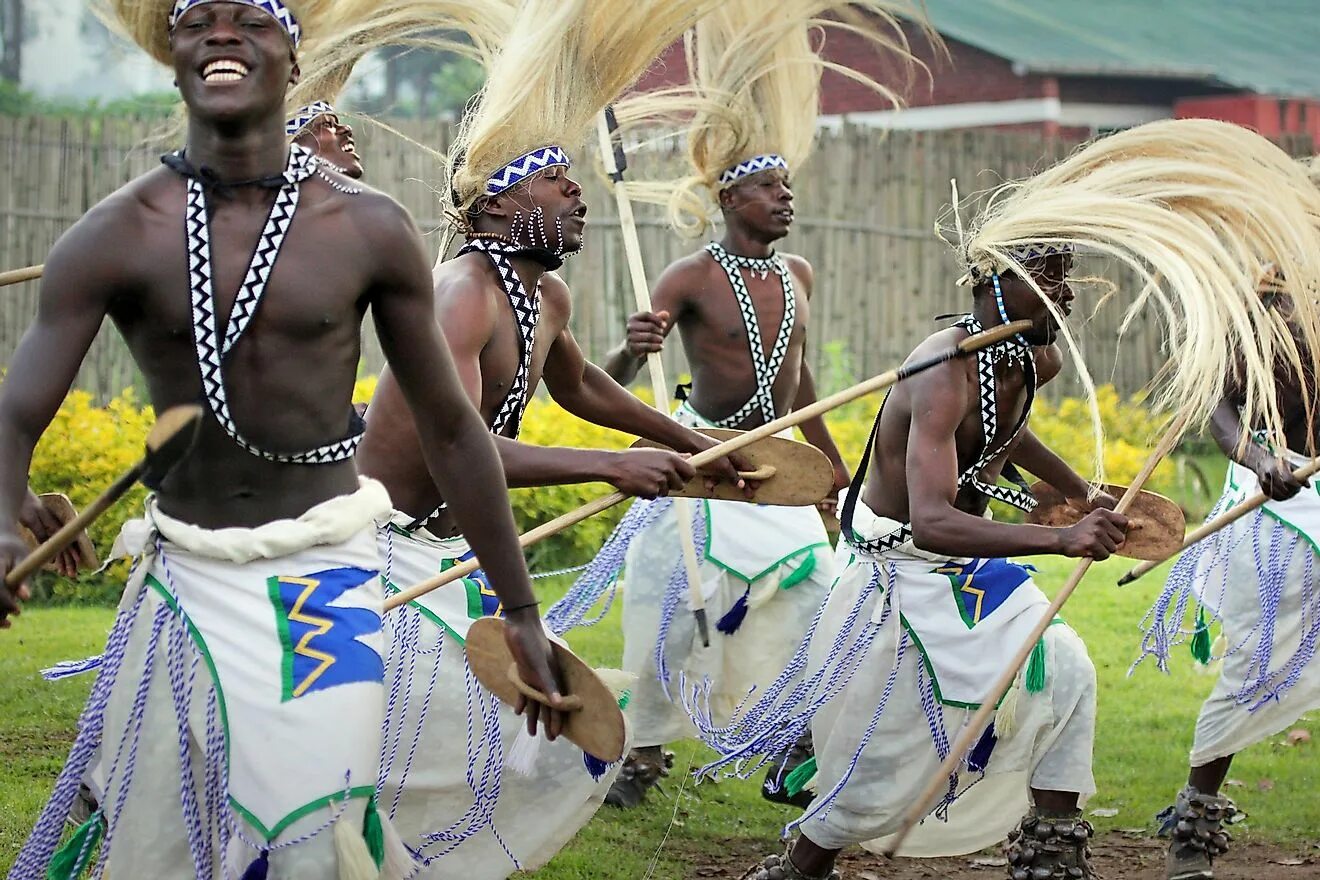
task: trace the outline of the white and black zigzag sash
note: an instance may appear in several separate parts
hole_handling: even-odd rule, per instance
[[[988,483],[980,477],[985,468],[1010,445],[1026,425],[1036,392],[1036,372],[1031,349],[1014,338],[977,351],[978,396],[984,445],[976,461],[958,476],[958,488],[971,488],[983,495],[1029,511],[1038,503],[1029,491]],[[871,460],[883,409],[883,402],[876,417],[856,474],[848,491],[841,521],[841,533],[850,546],[864,553],[879,554],[893,549],[912,539],[911,526],[905,523],[888,533],[869,540],[861,539],[853,529],[854,514]],[[999,445],[992,445],[998,428],[995,364],[1004,359],[1021,360],[1026,374],[1027,398],[1021,415],[1012,432]],[[973,335],[983,332],[983,328],[974,316],[967,315],[953,324]]]
[[[315,173],[317,162],[312,152],[298,145],[291,145],[283,183],[279,190],[233,304],[228,325],[221,340],[215,296],[206,190],[202,182],[191,176],[186,179],[187,193],[185,220],[194,338],[203,392],[212,413],[230,438],[245,451],[269,461],[293,464],[326,464],[351,459],[361,437],[361,428],[349,436],[313,449],[295,453],[274,453],[263,450],[241,436],[229,408],[225,386],[223,363],[255,315],[299,202],[299,184]]]
[[[764,424],[777,418],[773,388],[786,356],[796,317],[796,301],[794,283],[785,261],[777,253],[766,259],[751,258],[730,253],[718,243],[710,242],[705,249],[725,272],[737,301],[746,329],[754,371],[756,387],[750,399],[733,414],[713,422],[716,427],[735,428],[759,410]],[[742,268],[758,273],[764,278],[770,271],[778,275],[784,297],[783,316],[770,353],[766,357],[756,309],[741,273]]]
[[[475,239],[465,244],[458,252],[458,256],[473,252],[481,252],[489,258],[499,274],[514,317],[519,337],[520,353],[518,366],[508,392],[502,401],[489,427],[492,433],[517,439],[527,401],[533,352],[540,312],[540,281],[533,294],[529,296],[524,285],[512,266],[509,255],[515,251],[505,244],[484,239]],[[513,432],[505,433],[511,426]]]
[[[540,280],[534,294],[529,296],[524,285],[509,260],[509,254],[516,252],[510,245],[485,239],[475,239],[465,243],[456,256],[478,251],[489,258],[497,271],[514,316],[519,338],[520,350],[519,362],[512,383],[489,426],[490,433],[515,439],[519,434],[522,419],[526,408],[533,352],[540,313]],[[413,520],[408,527],[410,531],[422,527],[448,506],[443,502],[428,513]],[[511,433],[505,433],[508,427],[512,427]]]

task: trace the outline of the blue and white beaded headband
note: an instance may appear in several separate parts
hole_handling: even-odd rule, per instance
[[[763,154],[743,161],[723,171],[718,178],[718,182],[721,189],[737,182],[743,178],[769,169],[780,168],[787,171],[789,167],[787,161],[779,154]]]
[[[296,137],[314,121],[319,117],[325,115],[336,115],[336,110],[330,103],[318,100],[299,108],[286,122],[286,135],[290,138]]]
[[[1030,242],[1002,248],[1003,253],[1018,265],[1030,261],[1056,255],[1071,255],[1075,253],[1074,244],[1066,242],[1053,243],[1041,242]],[[992,275],[997,275],[999,270],[993,267],[987,268],[973,264],[968,266],[967,272],[956,283],[960,286],[975,282]]]
[[[1056,243],[1034,242],[1007,247],[1003,251],[1011,258],[1020,264],[1032,260],[1045,258],[1057,255],[1071,255],[1076,251],[1071,243],[1065,242]]]
[[[301,27],[294,15],[280,0],[176,0],[168,21],[168,30],[173,31],[180,17],[191,8],[207,3],[218,2],[236,2],[251,6],[261,10],[273,17],[285,31],[295,49],[299,46],[301,35]]]
[[[528,152],[501,167],[487,178],[484,196],[496,196],[523,182],[539,172],[551,167],[571,167],[571,162],[562,147],[555,145],[549,145]]]

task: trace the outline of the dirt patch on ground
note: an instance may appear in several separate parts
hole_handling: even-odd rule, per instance
[[[999,880],[1006,877],[1006,862],[994,852],[956,858],[927,860],[899,859],[893,861],[859,850],[849,850],[839,861],[844,880]],[[1236,842],[1229,854],[1216,863],[1216,880],[1320,880],[1320,849],[1301,845],[1288,847],[1256,842]],[[1103,880],[1163,880],[1165,841],[1153,838],[1111,833],[1099,837],[1094,846],[1093,864]],[[747,841],[731,841],[729,850],[718,855],[702,855],[693,858],[687,876],[695,878],[739,878],[757,857],[774,851],[764,844],[759,848]]]

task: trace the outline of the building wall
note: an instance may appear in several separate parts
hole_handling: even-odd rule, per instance
[[[1314,141],[1320,141],[1320,99],[1287,99],[1271,96],[1246,94],[1215,97],[1190,98],[1179,101],[1175,106],[1175,115],[1179,118],[1211,118],[1232,122],[1249,127],[1268,137],[1276,138],[1286,135],[1308,135]]]
[[[916,130],[983,128],[1032,132],[1048,136],[1081,139],[1100,129],[1115,128],[1172,115],[1173,90],[1161,84],[1153,98],[1144,91],[1144,81],[1055,77],[1015,71],[1010,61],[954,39],[937,48],[921,29],[905,23],[902,32],[918,64],[908,66],[891,54],[880,52],[857,34],[838,32],[827,35],[823,52],[827,59],[859,71],[903,96],[907,109],[896,115],[882,95],[842,75],[827,71],[822,80],[822,124],[837,125],[844,116],[856,123]],[[674,44],[638,85],[643,90],[678,84],[687,81],[687,68],[681,45]]]
[[[902,30],[917,60],[926,67],[908,70],[900,61],[876,51],[873,45],[854,33],[838,32],[828,34],[823,55],[830,60],[861,72],[902,94],[910,107],[1045,97],[1053,86],[1052,78],[1032,75],[1017,76],[1008,61],[968,45],[949,40],[947,54],[934,48],[921,30],[906,24]],[[822,113],[829,115],[884,110],[891,106],[879,94],[837,73],[827,72],[822,80]],[[687,82],[687,67],[680,43],[670,47],[637,85],[640,91]]]
[[[916,130],[979,128],[1027,132],[1071,140],[1083,139],[1096,133],[1175,116],[1209,116],[1252,126],[1266,134],[1297,133],[1320,139],[1320,102],[1287,102],[1230,95],[1227,89],[1188,79],[1090,76],[1050,76],[1017,69],[1011,61],[952,38],[937,48],[920,28],[905,23],[901,31],[919,65],[909,66],[855,34],[838,31],[827,36],[823,52],[827,59],[861,72],[904,96],[906,109],[896,114],[882,95],[838,73],[826,72],[822,80],[821,123],[834,128],[845,120],[865,125]],[[687,68],[680,44],[674,45],[638,86],[643,90],[687,81]]]

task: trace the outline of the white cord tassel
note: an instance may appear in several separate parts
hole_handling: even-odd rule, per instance
[[[525,777],[532,776],[540,757],[541,745],[544,740],[543,735],[532,736],[527,733],[525,726],[520,725],[518,731],[508,749],[504,765],[509,771]]]
[[[1003,741],[1009,739],[1017,729],[1017,712],[1019,699],[1023,686],[1021,672],[1017,679],[1006,693],[998,708],[994,717],[995,733],[997,739]]]
[[[372,858],[362,834],[360,823],[355,823],[347,818],[349,814],[360,815],[360,811],[350,808],[333,823],[333,838],[338,867],[338,880],[377,880],[380,872]]]
[[[382,813],[381,820],[384,837],[384,855],[379,874],[380,880],[406,880],[416,875],[420,868],[419,862],[407,848],[393,826]]]

